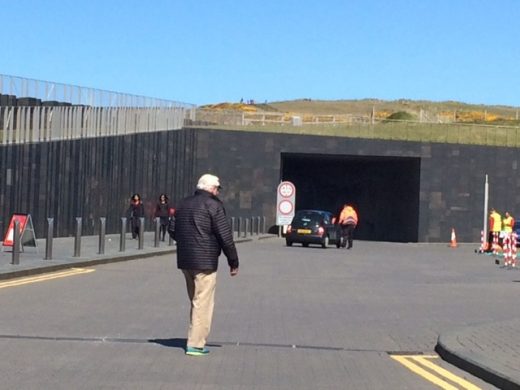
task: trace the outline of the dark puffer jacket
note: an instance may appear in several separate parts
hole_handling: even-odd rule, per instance
[[[175,211],[175,227],[174,237],[177,243],[177,265],[178,269],[214,270],[218,269],[218,258],[222,250],[227,257],[229,266],[233,268],[238,268],[239,261],[230,225],[221,201],[210,193],[202,190],[197,190],[195,194],[182,200]]]

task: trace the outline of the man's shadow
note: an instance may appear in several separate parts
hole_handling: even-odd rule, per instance
[[[185,338],[170,338],[168,339],[152,339],[148,340],[148,342],[158,344],[165,347],[174,348],[185,349],[187,341],[187,339]],[[207,346],[214,347],[221,347],[222,345],[218,343],[207,343]]]
[[[169,339],[152,339],[148,340],[148,342],[158,344],[162,346],[174,348],[179,348],[184,350],[186,346],[186,343],[187,339],[185,338],[171,338]]]

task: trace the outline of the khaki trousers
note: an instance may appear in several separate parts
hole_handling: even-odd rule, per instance
[[[213,313],[217,271],[209,271],[199,270],[182,270],[185,277],[188,295],[191,303],[190,316],[190,322],[187,341],[187,346],[191,347],[204,348],[210,331]]]

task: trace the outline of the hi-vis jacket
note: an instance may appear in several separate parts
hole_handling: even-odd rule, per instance
[[[358,222],[358,217],[356,211],[351,206],[347,206],[342,209],[339,219],[339,224],[342,225],[352,224],[356,226]]]
[[[510,216],[508,217],[503,218],[502,222],[503,226],[503,230],[507,233],[512,233],[513,229],[514,221],[513,217]]]
[[[502,220],[500,214],[495,211],[493,212],[492,212],[489,219],[489,223],[490,231],[495,232],[500,232],[502,228]]]

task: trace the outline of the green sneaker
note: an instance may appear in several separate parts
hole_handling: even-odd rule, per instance
[[[209,350],[205,349],[207,348],[188,347],[186,349],[186,355],[195,356],[204,356],[208,354],[209,354]]]

